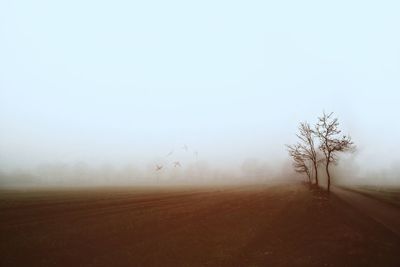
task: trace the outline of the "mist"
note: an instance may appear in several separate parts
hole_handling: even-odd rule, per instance
[[[333,111],[340,121],[343,132],[351,135],[357,146],[357,152],[343,157],[333,170],[336,182],[399,185],[400,126],[398,122],[400,95],[400,64],[397,3],[388,2],[386,6],[375,3],[322,3],[292,4],[255,2],[251,5],[231,2],[185,4],[175,1],[168,3],[133,3],[121,1],[120,5],[71,1],[67,3],[52,3],[41,1],[36,4],[15,2],[0,4],[0,32],[4,40],[0,46],[0,186],[66,186],[164,184],[260,183],[282,179],[302,179],[293,173],[285,146],[295,141],[297,124],[303,120],[314,124],[322,111]]]

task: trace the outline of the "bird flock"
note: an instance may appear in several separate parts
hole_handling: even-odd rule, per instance
[[[176,159],[171,162],[169,160],[176,154],[174,149],[171,149],[164,157],[165,164],[157,163],[155,165],[155,171],[158,172],[162,170],[167,168],[170,164],[171,166],[172,164],[173,168],[180,168],[183,166],[182,165],[181,161],[177,160]],[[189,147],[185,144],[180,148],[186,153],[192,153],[194,158],[197,160],[198,158],[198,151],[189,149]]]

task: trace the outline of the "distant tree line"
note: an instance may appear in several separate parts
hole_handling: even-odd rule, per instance
[[[327,190],[330,191],[331,179],[330,168],[331,164],[337,164],[338,160],[338,154],[341,152],[353,151],[355,148],[354,144],[350,136],[341,135],[341,131],[339,128],[339,123],[337,118],[333,117],[333,113],[326,114],[325,111],[320,118],[319,116],[318,121],[312,128],[308,122],[301,122],[298,128],[298,132],[296,135],[298,138],[298,142],[292,145],[287,145],[287,147],[289,154],[292,158],[295,171],[306,175],[309,184],[315,184],[318,188],[319,184],[318,170],[319,164],[324,164],[327,177]]]

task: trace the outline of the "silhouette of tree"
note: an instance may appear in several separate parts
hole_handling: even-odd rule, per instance
[[[310,182],[311,184],[314,175],[316,185],[319,186],[318,173],[318,166],[321,161],[318,156],[315,146],[314,141],[316,134],[315,130],[312,129],[309,123],[305,122],[301,122],[298,128],[299,132],[296,135],[299,140],[295,145],[291,146],[287,146],[289,154],[293,158],[294,162],[294,166],[297,172],[305,172],[305,169],[307,169],[307,174],[310,178]],[[314,174],[312,176],[312,169]],[[311,164],[311,168],[309,167]]]
[[[294,145],[287,145],[288,151],[293,160],[293,166],[296,172],[301,173],[305,173],[307,176],[308,180],[310,184],[312,183],[311,178],[311,173],[307,163],[308,163],[307,157],[302,151],[302,147],[301,149],[300,144],[296,144]]]
[[[324,112],[322,116],[318,118],[318,122],[316,125],[316,133],[320,141],[319,149],[323,152],[325,159],[325,167],[328,179],[328,192],[330,191],[331,177],[329,170],[330,163],[337,164],[338,156],[337,157],[338,152],[344,152],[349,151],[355,149],[354,144],[349,136],[344,135],[340,137],[341,130],[338,129],[339,123],[337,118],[333,118],[333,113],[327,114]]]
[[[300,133],[296,136],[301,140],[298,144],[299,149],[306,159],[307,160],[309,160],[312,164],[314,172],[315,177],[315,182],[317,186],[319,185],[318,174],[318,166],[320,162],[319,158],[318,160],[318,155],[316,151],[314,143],[314,139],[316,135],[316,133],[312,128],[311,130],[310,124],[306,122],[301,122],[298,129]]]

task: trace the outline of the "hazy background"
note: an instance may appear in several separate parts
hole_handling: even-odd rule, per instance
[[[192,3],[185,1],[64,1],[4,1],[0,1],[0,169],[4,182],[10,174],[34,175],[44,183],[70,181],[79,176],[89,183],[97,178],[112,185],[114,181],[137,181],[150,174],[160,180],[170,177],[197,177],[206,171],[221,180],[237,175],[254,176],[277,175],[289,165],[284,144],[294,142],[297,125],[303,119],[313,123],[323,110],[336,112],[344,130],[352,136],[359,150],[340,165],[341,171],[355,176],[386,177],[392,181],[398,181],[400,161],[399,122],[400,106],[400,5],[398,1],[207,1]],[[165,166],[162,171],[154,173],[156,163]],[[178,160],[183,165],[174,169],[172,162]]]

